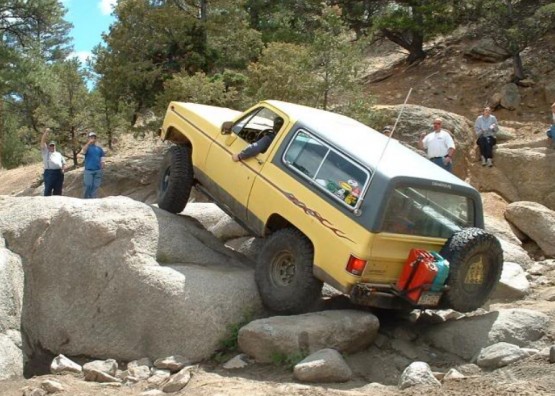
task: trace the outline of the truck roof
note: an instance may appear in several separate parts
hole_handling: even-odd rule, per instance
[[[467,187],[472,187],[451,173],[441,168],[411,149],[406,147],[394,138],[390,139],[385,135],[362,123],[351,118],[332,112],[291,103],[273,100],[265,101],[294,118],[297,123],[352,156],[372,170],[382,174],[387,178],[402,177],[411,177],[436,181]]]

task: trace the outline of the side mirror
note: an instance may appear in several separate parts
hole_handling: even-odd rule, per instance
[[[231,129],[233,125],[233,122],[231,121],[227,121],[223,123],[221,127],[221,134],[224,135],[231,134]]]

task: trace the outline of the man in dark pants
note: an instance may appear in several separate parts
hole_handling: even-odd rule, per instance
[[[90,132],[88,135],[88,140],[82,149],[82,153],[85,157],[84,166],[85,167],[84,174],[84,198],[88,199],[91,198],[96,198],[97,192],[101,184],[103,173],[105,153],[101,147],[97,145],[97,136],[95,132]]]
[[[46,128],[41,139],[41,153],[43,160],[44,172],[43,176],[44,182],[44,196],[58,195],[62,195],[62,191],[64,179],[65,165],[66,161],[61,153],[56,151],[56,143],[52,140],[47,146],[46,141],[51,128]]]

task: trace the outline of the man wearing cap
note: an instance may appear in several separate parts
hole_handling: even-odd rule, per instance
[[[88,135],[88,140],[82,149],[82,153],[85,157],[84,166],[85,164],[84,177],[84,198],[96,198],[97,191],[101,184],[104,164],[104,158],[105,154],[103,149],[96,144],[96,139],[97,137],[95,132],[90,132]]]
[[[56,145],[55,141],[50,141],[47,146],[46,141],[51,128],[45,128],[41,140],[41,153],[43,160],[44,171],[43,175],[44,185],[44,196],[58,195],[62,195],[62,191],[64,179],[64,174],[66,161],[62,154],[56,151]]]

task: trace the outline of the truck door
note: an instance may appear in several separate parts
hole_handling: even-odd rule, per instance
[[[238,162],[232,161],[232,155],[239,153],[251,144],[257,141],[265,135],[272,132],[275,118],[283,116],[265,107],[257,107],[235,122],[231,129],[231,134],[219,135],[210,147],[206,161],[206,179],[203,183],[212,183],[209,189],[219,203],[225,205],[237,216],[246,223],[248,198],[255,179],[260,172],[274,146],[276,139],[274,139],[267,150],[252,157]]]

